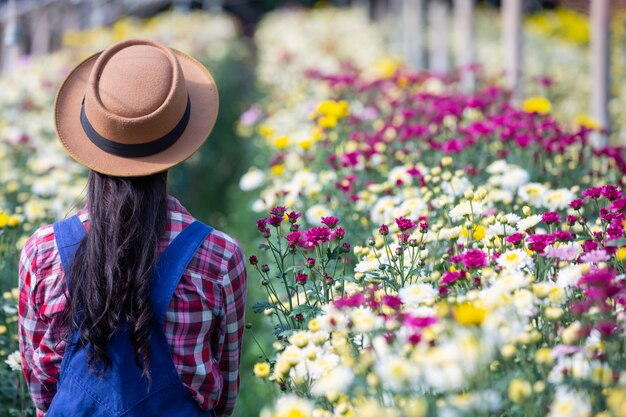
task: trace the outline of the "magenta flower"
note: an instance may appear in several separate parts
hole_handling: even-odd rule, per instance
[[[325,226],[317,226],[319,227],[314,227],[305,231],[304,233],[303,240],[309,244],[316,246],[322,243],[330,242],[331,233],[330,229]]]
[[[572,201],[571,201],[569,205],[570,207],[574,209],[578,209],[582,207],[585,201],[585,199],[576,199]]]
[[[389,229],[387,225],[384,224],[379,227],[379,233],[384,236],[388,234],[389,233]]]
[[[330,229],[334,229],[337,224],[339,221],[340,220],[336,217],[332,216],[327,216],[329,217],[322,217],[321,220],[322,224],[323,224],[330,228]]]
[[[289,222],[294,223],[303,215],[301,214],[303,213],[299,212],[292,211],[288,213],[288,218]]]
[[[582,192],[582,195],[589,198],[596,199],[596,200],[601,196],[602,192],[602,187],[594,187],[587,189]]]
[[[487,255],[483,251],[476,249],[470,249],[462,254],[462,262],[466,268],[479,268],[487,266]]]
[[[307,274],[301,273],[297,273],[296,276],[296,280],[299,284],[303,285],[307,282],[308,276]]]
[[[585,252],[589,252],[593,250],[597,249],[598,245],[599,244],[595,241],[591,240],[586,240],[588,241],[583,242],[582,247]]]
[[[342,240],[344,237],[345,236],[345,232],[343,228],[342,227],[338,227],[331,231],[331,240]]]
[[[537,234],[527,237],[526,240],[529,249],[534,252],[543,253],[546,247],[554,243],[556,238],[550,234]]]
[[[542,221],[547,224],[551,224],[561,222],[561,219],[562,220],[557,211],[551,211],[547,212],[542,213]]]
[[[309,268],[313,268],[315,265],[315,258],[307,258],[306,261],[306,266]]]
[[[416,225],[412,220],[402,217],[400,217],[395,219],[395,221],[400,231],[404,232],[408,230],[412,230]]]
[[[276,215],[274,215],[267,219],[268,223],[273,226],[276,227],[277,227],[281,224],[284,219],[284,217]]]
[[[622,192],[617,186],[613,185],[606,185],[602,187],[601,188],[601,195],[608,199],[608,200],[613,201],[621,197],[622,196]]]
[[[447,286],[455,282],[462,276],[462,272],[457,271],[451,272],[453,271],[447,271],[440,280],[439,283],[440,286]]]
[[[401,299],[399,297],[392,295],[383,295],[382,298],[382,304],[392,308],[397,309],[401,307],[402,303]]]
[[[345,308],[358,307],[363,305],[367,302],[365,295],[360,293],[357,293],[352,295],[343,297],[334,301],[335,307],[340,308]]]
[[[460,153],[463,149],[464,148],[463,143],[458,139],[454,139],[454,138],[447,141],[442,144],[442,151],[447,154],[455,154]]]
[[[524,234],[517,232],[519,233],[515,233],[505,238],[505,240],[509,243],[513,244],[517,244],[524,240]]]
[[[421,316],[414,316],[410,314],[404,314],[403,325],[408,327],[415,328],[423,328],[431,326],[437,323],[437,317],[433,316],[419,317]]]
[[[290,245],[298,245],[302,237],[302,232],[300,231],[295,231],[290,233],[284,238],[289,242]]]

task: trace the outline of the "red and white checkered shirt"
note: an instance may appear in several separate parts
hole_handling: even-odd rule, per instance
[[[170,345],[173,359],[183,383],[202,409],[214,409],[218,417],[231,415],[239,392],[240,378],[239,370],[243,335],[247,277],[245,258],[239,243],[232,237],[215,229],[205,240],[186,269],[169,305],[164,324],[165,333]],[[51,224],[38,229],[29,239],[22,250],[19,268],[20,285],[19,302],[19,338],[23,369],[38,416],[43,416],[55,395],[62,360],[66,344],[52,328],[66,304],[66,295],[63,290],[63,271]],[[159,253],[194,219],[174,197],[168,196],[168,219],[165,235],[160,244]],[[88,229],[88,211],[84,208],[77,213]]]

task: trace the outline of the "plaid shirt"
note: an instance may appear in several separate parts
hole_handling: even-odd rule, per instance
[[[238,242],[223,232],[214,230],[202,244],[185,271],[170,303],[164,323],[165,333],[170,345],[173,359],[183,383],[202,409],[214,409],[218,417],[232,415],[239,391],[240,378],[239,369],[243,334],[247,276],[244,254]],[[51,224],[40,228],[29,239],[22,250],[19,268],[20,285],[19,302],[19,337],[23,371],[39,417],[43,416],[55,395],[65,343],[52,328],[66,304],[66,295],[63,290],[63,272]],[[194,219],[174,197],[168,196],[168,219],[165,235],[159,246],[159,254]],[[88,229],[88,211],[84,208],[77,213]]]

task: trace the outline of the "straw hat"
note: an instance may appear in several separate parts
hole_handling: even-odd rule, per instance
[[[190,157],[206,140],[215,123],[218,110],[218,92],[212,76],[202,64],[185,54],[154,41],[144,40],[127,40],[115,44],[107,49],[88,58],[77,66],[65,79],[57,94],[55,104],[55,124],[61,142],[73,158],[92,170],[109,175],[126,177],[148,175],[168,169]]]

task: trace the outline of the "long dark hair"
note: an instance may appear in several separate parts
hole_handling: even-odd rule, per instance
[[[68,275],[71,281],[67,306],[60,321],[66,329],[77,328],[80,332],[79,342],[82,346],[91,345],[88,358],[90,370],[102,374],[111,362],[106,350],[108,342],[123,321],[127,324],[137,364],[142,368],[144,376],[150,381],[149,365],[151,357],[150,346],[150,332],[152,324],[152,311],[150,301],[150,291],[153,271],[157,256],[159,242],[165,230],[167,210],[167,171],[144,177],[114,177],[91,171],[89,175],[87,200],[89,215],[89,231],[77,250],[76,262],[72,264]]]

